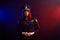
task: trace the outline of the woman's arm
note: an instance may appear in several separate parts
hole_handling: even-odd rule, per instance
[[[40,40],[40,26],[37,19],[33,19],[35,20],[34,25],[35,29],[35,33],[36,39]]]
[[[37,19],[34,19],[34,26],[36,31],[39,31],[40,30],[40,26]]]

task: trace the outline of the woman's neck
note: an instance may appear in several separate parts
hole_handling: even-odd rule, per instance
[[[28,19],[27,15],[25,19],[28,20]]]

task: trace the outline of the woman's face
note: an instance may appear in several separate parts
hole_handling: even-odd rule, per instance
[[[27,17],[28,16],[30,12],[29,11],[25,11],[24,15]]]

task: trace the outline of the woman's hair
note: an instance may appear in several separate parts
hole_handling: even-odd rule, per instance
[[[29,17],[31,19],[32,18],[31,11],[29,11],[28,19]]]

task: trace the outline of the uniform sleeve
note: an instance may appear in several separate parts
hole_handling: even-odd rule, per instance
[[[40,40],[40,26],[37,19],[35,19],[35,27],[34,25],[35,29],[36,39]]]
[[[35,30],[39,30],[40,28],[40,26],[37,19],[33,19],[35,20],[34,27],[35,25]]]
[[[17,26],[17,33],[21,32],[22,28],[21,20],[20,20],[18,25]]]
[[[17,24],[16,33],[16,38],[17,40],[21,39],[19,35],[19,34],[21,27],[21,23],[20,20],[18,26]]]

